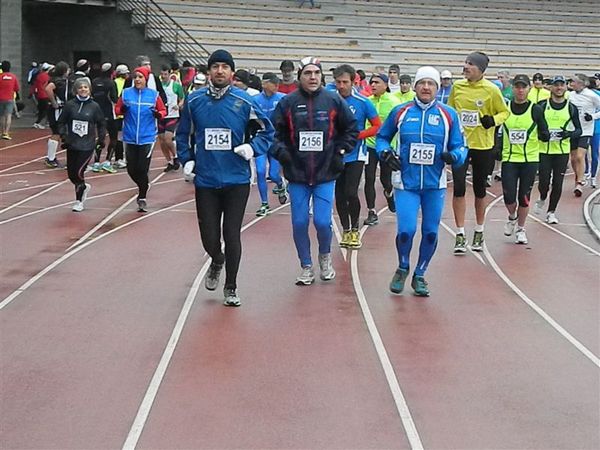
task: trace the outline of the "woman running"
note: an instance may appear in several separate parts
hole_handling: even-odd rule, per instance
[[[84,203],[91,188],[91,184],[85,183],[84,174],[86,168],[94,154],[95,147],[103,144],[106,133],[106,126],[103,112],[98,104],[91,99],[91,81],[86,77],[76,79],[72,88],[76,97],[66,102],[58,121],[58,131],[61,137],[61,147],[67,150],[67,167],[69,179],[75,186],[76,201],[71,209],[75,212],[81,212],[84,208]]]

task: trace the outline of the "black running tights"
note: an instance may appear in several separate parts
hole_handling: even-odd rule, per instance
[[[364,189],[367,207],[370,210],[375,209],[376,190],[375,189],[376,171],[379,163],[380,169],[380,181],[384,188],[385,192],[392,193],[392,187],[391,176],[392,170],[384,163],[380,163],[374,148],[368,148],[369,157],[368,164],[365,165],[365,180]]]
[[[358,195],[358,190],[363,171],[364,161],[353,161],[355,162],[346,163],[344,169],[336,181],[335,190],[335,194],[336,206],[340,221],[344,230],[358,229],[360,211],[361,207]]]
[[[126,143],[125,147],[127,162],[127,171],[132,180],[137,184],[139,192],[138,195],[138,199],[146,199],[149,183],[148,173],[151,161],[152,152],[154,144],[139,145]]]
[[[550,182],[552,179],[552,189],[550,195],[550,199],[548,207],[548,212],[555,212],[562,193],[562,187],[565,174],[569,159],[569,154],[547,154],[541,153],[539,165],[539,182],[538,187],[541,199],[546,200],[550,186]]]
[[[67,151],[67,169],[69,180],[75,185],[76,200],[81,201],[85,187],[84,172],[92,157],[93,157],[94,150],[86,151],[82,151],[70,148]]]
[[[241,228],[250,190],[250,184],[230,186],[218,189],[212,188],[202,188],[196,187],[195,195],[197,215],[203,247],[216,264],[225,264],[226,273],[225,288],[237,289],[236,281],[242,253],[241,238]],[[225,252],[223,253],[221,247],[221,231],[225,245]]]

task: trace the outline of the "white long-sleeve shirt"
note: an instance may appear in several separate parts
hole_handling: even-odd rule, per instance
[[[593,119],[600,119],[600,97],[588,88],[585,88],[578,93],[574,91],[570,92],[569,101],[577,107],[582,128],[582,137],[592,136],[594,132],[594,120],[588,121],[584,120],[584,115],[587,113],[591,115]]]

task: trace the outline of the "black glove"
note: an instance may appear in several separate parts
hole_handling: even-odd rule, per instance
[[[382,161],[387,164],[389,168],[393,171],[397,171],[401,170],[401,165],[400,160],[391,150],[387,150],[383,152],[382,152],[380,157],[381,161]]]
[[[156,119],[160,119],[162,118],[161,115],[156,109],[152,108],[151,110],[153,115]]]
[[[482,124],[483,128],[487,129],[491,128],[495,126],[495,122],[493,116],[487,115],[485,115],[480,118],[481,126]]]
[[[593,119],[592,115],[591,114],[586,112],[585,114],[584,112],[584,120],[588,122],[592,121]]]
[[[331,163],[330,168],[331,171],[335,173],[341,173],[344,169],[345,166],[344,159],[345,150],[341,149],[339,150],[334,152]]]
[[[447,164],[453,164],[455,161],[454,155],[453,155],[449,152],[445,151],[441,153],[441,159]]]
[[[570,138],[573,132],[562,129],[564,130],[558,131],[554,134],[556,138],[561,140]]]
[[[276,158],[282,166],[288,166],[292,164],[292,159],[290,154],[287,150],[281,149],[277,152]]]

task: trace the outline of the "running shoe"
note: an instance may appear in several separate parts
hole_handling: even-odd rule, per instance
[[[53,160],[49,160],[47,157],[45,160],[45,165],[50,168],[58,168],[61,166],[56,158]]]
[[[527,244],[528,242],[526,232],[524,228],[518,228],[515,234],[515,243],[518,244]]]
[[[296,279],[296,285],[310,285],[314,282],[315,278],[314,272],[312,266],[308,266],[306,267],[302,267],[302,269],[301,273]]]
[[[285,190],[285,186],[283,182],[277,185],[272,188],[272,193],[276,195],[277,195],[283,190]],[[269,181],[269,179],[266,180]]]
[[[77,212],[81,212],[84,210],[84,206],[82,201],[75,201],[75,202],[72,207],[72,211]]]
[[[492,176],[490,175],[489,174],[486,178],[486,187],[491,187],[492,185]]]
[[[549,224],[558,224],[559,222],[555,214],[555,212],[548,212],[546,218],[546,222]]]
[[[494,180],[497,181],[501,181],[502,179],[501,175],[497,174],[495,175],[494,176]]]
[[[390,212],[395,213],[396,211],[395,201],[393,191],[388,194],[384,189],[384,196],[386,199],[387,204],[390,211]]]
[[[332,258],[330,253],[325,254],[320,254],[319,257],[320,276],[321,280],[327,281],[335,279],[336,273],[332,265]]]
[[[138,199],[137,202],[138,206],[138,210],[137,211],[142,213],[143,212],[147,212],[147,204],[146,199]]]
[[[416,296],[423,297],[429,297],[430,292],[428,288],[428,284],[425,280],[423,276],[413,275],[411,283],[411,287],[412,287]]]
[[[373,210],[369,210],[367,218],[365,219],[363,223],[368,226],[373,226],[378,224],[378,217],[377,213]]]
[[[273,189],[274,193],[276,193],[278,197],[278,200],[281,205],[284,205],[288,200],[287,187],[284,181],[277,188],[277,192],[275,192],[275,188]]]
[[[471,248],[473,251],[480,252],[483,250],[483,246],[484,240],[483,232],[477,231],[475,231],[472,243]]]
[[[176,157],[175,159],[174,157],[173,164],[173,170],[176,171],[181,167],[181,165]]]
[[[264,202],[256,212],[256,216],[260,217],[264,217],[265,216],[271,212],[269,205],[265,203]]]
[[[218,264],[211,261],[207,274],[205,278],[205,287],[207,290],[214,291],[218,286],[221,272],[223,268],[223,264]]]
[[[106,172],[109,173],[116,173],[117,171],[112,165],[110,161],[105,161],[101,166],[101,170]]]
[[[342,238],[339,245],[341,246],[339,247],[347,248],[350,246],[351,238],[351,233],[348,229],[348,231],[343,231]]]
[[[174,170],[174,166],[170,161],[162,172],[167,173]]]
[[[454,249],[454,254],[458,255],[467,253],[467,243],[465,235],[461,233],[457,233],[456,236],[455,244]]]
[[[80,201],[84,202],[86,201],[89,193],[91,189],[91,184],[87,183],[85,183],[85,186],[82,195],[82,200]]]
[[[40,129],[42,130],[46,128],[45,126],[41,124],[36,122],[36,123],[33,124],[33,128]]]
[[[573,192],[576,197],[581,197],[583,193],[583,192],[579,184],[574,188],[574,190]]]
[[[224,298],[223,305],[233,307],[237,307],[241,306],[241,300],[237,293],[236,289],[228,288],[224,288],[223,292],[224,294]]]
[[[12,137],[7,133],[5,133],[1,135],[1,138],[5,140],[12,140]]]
[[[115,166],[116,164],[117,169],[123,169],[127,167],[127,163],[122,159],[118,159],[120,160],[117,160]]]
[[[515,230],[517,223],[517,218],[513,219],[509,217],[507,222],[505,223],[504,228],[504,235],[507,236],[512,236]]]
[[[92,167],[92,171],[96,173],[100,172],[102,168],[100,163],[99,162],[95,162]]]
[[[352,230],[350,233],[350,241],[348,247],[354,249],[360,249],[362,246],[362,244],[359,231],[357,230]]]
[[[592,189],[595,189],[597,186],[596,177],[591,177],[590,180],[590,185]]]
[[[539,199],[535,202],[533,210],[534,214],[539,215],[541,215],[542,214],[545,207],[545,200]]]
[[[398,268],[395,273],[390,283],[389,288],[392,293],[399,294],[403,291],[404,287],[405,281],[408,275],[408,270],[406,269]]]

